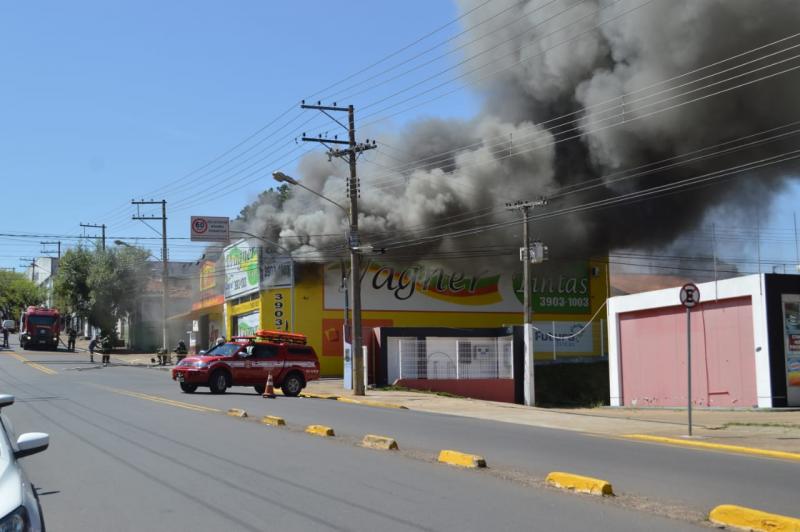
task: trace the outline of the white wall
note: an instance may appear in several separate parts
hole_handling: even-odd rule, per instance
[[[751,296],[753,315],[753,326],[756,387],[758,406],[764,408],[772,407],[772,397],[769,361],[769,347],[767,329],[766,299],[763,274],[752,275],[698,284],[701,302],[719,299],[727,299],[746,296]],[[607,310],[608,315],[609,381],[611,406],[623,406],[623,401],[620,377],[620,362],[619,314],[644,310],[680,306],[680,286],[667,289],[609,298]]]

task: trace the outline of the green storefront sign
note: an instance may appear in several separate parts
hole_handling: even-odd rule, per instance
[[[556,266],[552,265],[532,265],[531,284],[533,297],[532,308],[534,312],[551,313],[589,314],[591,308],[589,278],[589,271],[586,263],[578,262]],[[512,277],[514,293],[520,303],[524,302],[524,294],[522,288],[522,274],[518,273]]]

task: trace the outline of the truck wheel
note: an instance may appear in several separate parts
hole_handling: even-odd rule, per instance
[[[264,384],[260,385],[256,385],[255,384],[254,389],[258,395],[263,395],[266,389],[266,385],[262,385]]]
[[[188,393],[194,393],[196,390],[198,386],[196,384],[180,383],[180,387],[183,392]]]
[[[284,395],[291,397],[296,397],[301,391],[304,385],[303,380],[297,373],[292,373],[285,379],[281,387]]]
[[[224,393],[229,386],[228,382],[228,378],[227,374],[223,371],[217,371],[212,374],[209,383],[209,387],[212,394],[220,394]]]

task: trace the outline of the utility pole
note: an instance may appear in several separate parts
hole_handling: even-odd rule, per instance
[[[44,254],[48,254],[53,252],[51,250],[47,250],[44,246],[51,245],[57,245],[57,258],[60,259],[61,257],[61,241],[40,241],[40,243],[43,247],[41,252]]]
[[[104,224],[99,225],[95,224],[85,224],[81,223],[80,226],[84,228],[92,228],[101,229],[101,248],[104,252],[106,248],[106,225]],[[92,238],[97,238],[96,236]]]
[[[158,201],[132,200],[131,203],[137,206],[137,214],[131,218],[134,220],[139,220],[146,224],[148,220],[160,220],[162,223],[162,229],[161,233],[162,239],[162,348],[165,354],[169,350],[167,320],[168,284],[168,260],[167,237],[167,229],[166,200],[162,200]],[[155,205],[161,203],[162,211],[161,216],[142,216],[138,208],[143,205]]]
[[[307,137],[304,132],[302,140],[306,142],[318,142],[329,148],[328,157],[348,158],[350,176],[347,190],[350,201],[348,245],[350,253],[350,293],[352,304],[351,336],[353,363],[353,387],[354,395],[361,396],[365,395],[364,362],[362,343],[361,316],[360,259],[360,243],[358,231],[358,208],[359,186],[357,174],[357,159],[361,152],[376,148],[376,141],[361,143],[356,143],[355,122],[355,111],[353,105],[338,107],[335,102],[332,106],[324,106],[319,102],[315,105],[307,105],[304,100],[301,104],[301,109],[311,109],[320,111],[348,131],[348,140],[339,140],[337,135],[332,138],[322,137]],[[344,124],[332,116],[330,112],[348,112],[348,125]],[[344,149],[334,148],[329,145],[347,145]]]
[[[26,258],[19,259],[24,262],[23,267],[31,267],[31,282],[35,284],[35,271],[37,266],[37,262],[35,257],[30,259]]]
[[[529,212],[531,208],[546,205],[547,201],[543,198],[536,201],[521,201],[506,204],[507,209],[521,211],[523,215],[523,245],[520,249],[520,259],[523,263],[523,277],[522,281],[524,313],[524,401],[527,406],[535,406],[534,363],[534,342],[532,300],[532,289],[530,267],[532,263],[540,263],[547,259],[548,248],[540,242],[531,242],[529,234]]]

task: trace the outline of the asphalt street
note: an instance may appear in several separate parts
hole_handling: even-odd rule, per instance
[[[680,518],[683,509],[705,511],[717,503],[735,503],[793,515],[797,497],[798,464],[594,437],[571,432],[310,399],[263,399],[247,388],[235,388],[225,395],[183,394],[164,371],[137,367],[91,365],[82,355],[16,350],[17,356],[0,351],[0,387],[17,396],[19,402],[5,411],[20,431],[40,430],[52,434],[51,449],[24,460],[27,470],[40,492],[49,530],[269,530],[286,527],[302,530],[551,530],[691,530],[697,527],[686,520],[669,519],[653,513],[677,506],[673,513]],[[608,501],[547,489],[535,480],[555,469],[610,479],[623,497]],[[465,471],[434,463],[430,457],[443,447],[484,454],[492,471]],[[387,453],[360,448],[353,443],[367,432],[396,436],[405,453]],[[300,427],[313,423],[332,425],[338,433],[333,440],[304,435]],[[267,428],[252,419],[267,414],[285,416],[289,429]],[[230,407],[247,408],[252,420],[246,421],[222,415]],[[632,509],[630,503],[637,495],[648,498],[647,511]],[[522,472],[512,480],[497,472]]]

